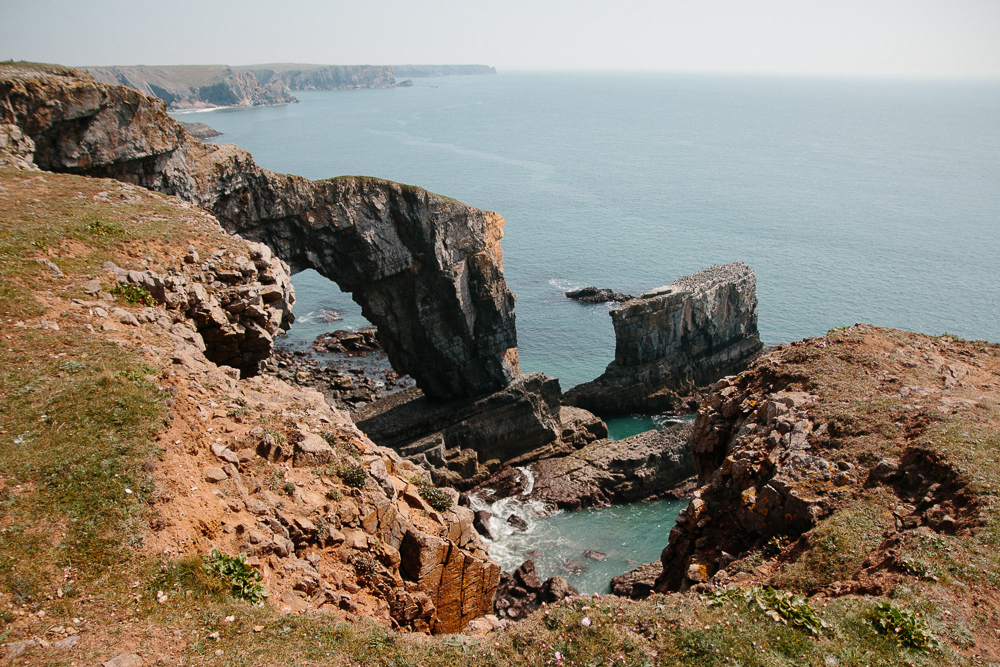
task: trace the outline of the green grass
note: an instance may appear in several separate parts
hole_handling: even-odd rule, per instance
[[[837,512],[822,521],[801,538],[807,543],[804,554],[778,572],[774,578],[774,585],[808,592],[812,592],[838,581],[849,580],[860,568],[864,560],[884,539],[883,532],[894,524],[891,509],[894,505],[894,499],[887,492],[873,491],[861,494]]]

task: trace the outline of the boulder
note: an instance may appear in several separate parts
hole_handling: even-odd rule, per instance
[[[560,388],[557,380],[538,373],[521,374],[506,388],[482,398],[443,402],[430,399],[418,388],[407,389],[361,409],[354,416],[359,428],[380,445],[395,448],[406,456],[432,451],[440,445],[446,450],[474,449],[480,460],[495,459],[507,460],[557,440],[562,431],[559,415]]]
[[[534,475],[534,483],[527,497],[555,507],[572,509],[618,502],[628,502],[658,496],[682,484],[696,474],[695,464],[688,443],[693,425],[689,422],[662,429],[644,432],[619,441],[598,440],[566,456],[542,459],[527,466]],[[479,488],[489,488],[493,491],[489,496],[492,500],[513,495],[523,495],[524,487],[520,482],[520,475],[510,468],[505,468],[482,483]]]

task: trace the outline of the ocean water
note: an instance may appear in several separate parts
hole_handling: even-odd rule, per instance
[[[286,106],[215,110],[182,116],[206,122],[225,134],[215,140],[244,146],[264,167],[316,179],[346,174],[372,175],[421,186],[505,216],[505,276],[514,293],[522,368],[559,377],[564,389],[597,376],[613,358],[614,340],[607,305],[584,306],[563,298],[563,290],[591,284],[636,294],[712,264],[741,260],[757,270],[760,332],[766,344],[795,340],[861,321],[924,332],[1000,342],[1000,82],[942,82],[652,74],[505,74],[415,80],[412,88],[299,93],[301,103]],[[335,305],[328,286],[308,274],[298,276],[299,312],[311,308],[308,292]]]
[[[180,114],[181,119],[203,121],[224,133],[214,141],[241,145],[264,167],[316,179],[346,174],[372,175],[421,186],[505,216],[505,276],[515,294],[521,369],[557,376],[565,389],[598,376],[613,358],[614,337],[607,305],[582,305],[564,298],[563,291],[591,284],[637,294],[713,264],[741,260],[756,268],[760,331],[765,344],[787,342],[858,322],[999,342],[1000,333],[1000,83],[650,74],[503,74],[414,80],[413,88],[297,93],[301,104]],[[561,574],[561,564],[574,559],[586,562],[590,579],[567,578],[587,593],[631,562],[657,559],[679,505],[663,503],[558,515],[538,522],[528,541],[542,546],[541,575]],[[314,271],[295,275],[298,321],[288,337],[299,344],[331,329],[364,326],[359,307]],[[511,564],[531,548],[527,542],[508,536],[494,550]],[[652,426],[651,419],[636,417],[611,424],[617,438]],[[609,553],[606,563],[591,562],[579,555],[585,548]],[[333,325],[321,317],[329,309],[342,312]],[[619,543],[644,543],[625,554]],[[622,528],[637,541],[607,533]]]

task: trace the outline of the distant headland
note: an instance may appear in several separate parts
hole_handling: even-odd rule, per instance
[[[236,67],[224,65],[137,66],[94,66],[80,68],[101,83],[128,86],[165,101],[170,110],[286,104],[297,102],[291,91],[381,88],[413,85],[409,78],[496,74],[495,67],[480,65],[400,65],[396,66],[273,63]]]

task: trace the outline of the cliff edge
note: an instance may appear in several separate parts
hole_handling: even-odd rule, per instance
[[[33,163],[46,170],[112,178],[181,197],[212,212],[227,230],[266,244],[295,271],[313,268],[351,292],[367,318],[377,326],[379,339],[396,371],[412,376],[426,395],[440,400],[478,396],[502,389],[519,373],[513,308],[515,299],[505,283],[501,245],[503,218],[495,213],[479,210],[419,188],[368,177],[344,177],[317,182],[260,169],[248,152],[231,145],[202,144],[166,114],[163,102],[123,86],[107,86],[74,71],[35,69],[0,65],[0,100],[3,104],[3,122],[15,126],[34,143]]]

